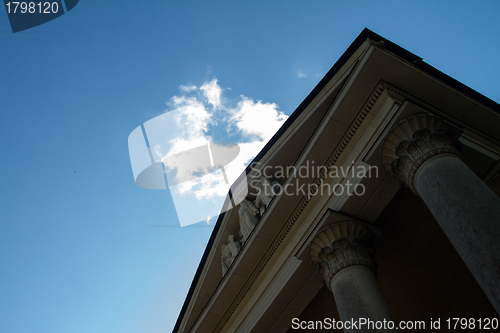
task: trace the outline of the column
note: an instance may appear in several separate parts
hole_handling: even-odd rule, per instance
[[[387,171],[398,179],[405,186],[421,197],[478,282],[498,313],[500,313],[500,198],[478,177],[465,164],[461,159],[457,142],[451,139],[447,130],[448,126],[446,122],[432,115],[421,114],[406,118],[394,126],[384,140],[380,151],[383,164]]]
[[[320,230],[311,243],[309,249],[310,258],[322,274],[326,284],[333,294],[341,320],[345,323],[358,322],[366,320],[374,324],[344,328],[344,332],[397,332],[397,324],[379,286],[374,272],[376,265],[373,259],[373,252],[370,247],[374,239],[372,232],[365,226],[359,222],[345,221],[331,224]],[[385,326],[375,327],[379,323]]]

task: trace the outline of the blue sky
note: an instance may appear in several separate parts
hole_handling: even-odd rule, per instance
[[[191,96],[180,86],[202,86],[217,80],[225,111],[236,110],[244,100],[271,106],[269,110],[289,116],[362,30],[366,27],[420,56],[428,63],[495,101],[500,101],[498,54],[500,2],[496,1],[237,1],[82,1],[71,12],[51,22],[20,33],[12,34],[5,11],[0,10],[0,172],[0,332],[11,333],[139,333],[171,332],[212,229],[210,225],[204,228],[164,228],[152,226],[178,223],[172,198],[167,191],[142,189],[135,184],[128,152],[128,136],[137,126],[171,109],[174,96]],[[214,106],[198,91],[198,99],[215,114]],[[231,128],[233,137],[249,135],[242,128]],[[227,135],[229,128],[222,127],[214,135]]]

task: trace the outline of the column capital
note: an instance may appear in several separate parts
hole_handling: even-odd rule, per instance
[[[415,186],[415,182],[418,169],[427,161],[432,158],[439,155],[453,155],[460,158],[460,154],[458,142],[450,137],[447,130],[450,126],[443,120],[435,116],[428,114],[418,114],[406,118],[397,123],[389,132],[384,139],[381,145],[380,152],[381,159],[385,169],[405,186],[410,188],[414,193],[418,194]]]
[[[351,266],[360,265],[368,267],[375,271],[376,265],[373,259],[373,251],[370,249],[374,239],[373,233],[365,226],[362,223],[350,221],[344,221],[331,224],[321,229],[316,235],[309,246],[309,254],[311,261],[315,264],[318,271],[323,274],[323,277],[327,286],[331,291],[331,281],[334,276],[343,269]]]

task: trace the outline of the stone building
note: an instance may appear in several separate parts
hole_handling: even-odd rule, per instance
[[[232,196],[225,199],[228,206],[247,185],[250,190],[243,203],[219,217],[173,332],[294,332],[293,323],[314,323],[328,318],[345,321],[367,318],[371,320],[422,321],[421,331],[431,330],[431,322],[440,319],[441,330],[446,328],[448,318],[498,318],[500,304],[500,105],[423,62],[421,58],[366,29],[356,39],[251,164],[233,187]],[[344,330],[351,332],[386,331],[363,327]],[[243,238],[241,228],[247,230]]]

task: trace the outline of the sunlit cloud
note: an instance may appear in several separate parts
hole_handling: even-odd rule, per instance
[[[166,157],[207,143],[206,133],[208,129],[208,125],[211,121],[212,115],[207,108],[205,104],[196,99],[196,97],[182,96],[173,96],[169,104],[175,111],[176,117],[174,118],[176,122],[176,128],[181,130],[181,135],[169,141],[172,145]]]
[[[175,111],[176,115],[175,119],[177,128],[180,129],[180,135],[170,141],[171,147],[166,154],[158,147],[152,147],[155,154],[165,154],[161,157],[166,167],[174,168],[176,166],[168,164],[173,162],[168,157],[190,149],[205,145],[220,133],[231,133],[232,141],[240,146],[240,153],[224,170],[230,183],[234,182],[252,160],[288,118],[284,113],[280,111],[277,104],[259,101],[255,102],[250,98],[241,95],[235,106],[224,105],[222,95],[223,91],[215,78],[198,88],[193,85],[180,87],[181,95],[172,97],[167,104],[169,108],[167,111]],[[180,195],[185,194],[193,194],[199,200],[213,200],[226,196],[228,191],[228,185],[224,182],[219,170],[199,178],[183,182],[179,178],[179,184],[176,188]],[[177,177],[183,177],[182,173]]]
[[[237,127],[244,134],[251,136],[257,136],[258,139],[262,141],[268,141],[287,119],[287,116],[277,110],[278,106],[273,103],[263,103],[259,101],[256,103],[251,99],[241,95],[241,99],[236,108],[231,110],[232,116],[231,121],[235,122]]]
[[[221,105],[220,96],[221,98],[222,91],[221,87],[217,84],[217,79],[214,78],[212,81],[201,86],[200,89],[203,93],[203,94],[211,105],[215,108],[220,107]]]

